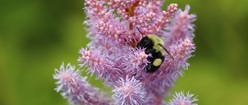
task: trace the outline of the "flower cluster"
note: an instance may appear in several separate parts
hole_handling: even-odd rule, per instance
[[[96,88],[92,86],[86,81],[86,77],[81,77],[79,71],[69,64],[65,69],[63,63],[59,69],[57,69],[53,77],[58,81],[56,91],[62,91],[62,96],[66,97],[70,103],[77,105],[130,105],[157,105],[166,104],[164,97],[168,90],[172,88],[179,75],[183,75],[183,70],[187,70],[189,64],[187,61],[195,50],[195,44],[193,43],[194,31],[194,24],[191,23],[195,20],[195,15],[189,14],[190,7],[187,4],[185,10],[178,9],[178,5],[175,3],[168,5],[166,10],[161,9],[165,0],[85,0],[84,8],[87,18],[87,20],[83,23],[88,26],[87,30],[88,32],[87,37],[92,40],[87,46],[87,48],[82,48],[79,52],[80,56],[78,60],[80,67],[84,67],[89,74],[96,75],[97,79],[104,80],[104,84],[108,87],[114,88],[112,97],[107,96]],[[167,49],[169,53],[163,54],[165,58],[161,63],[159,68],[154,72],[146,72],[146,67],[154,62],[149,59],[154,59],[151,53],[147,53],[145,48],[140,48],[136,47],[140,40],[150,34],[156,35],[164,42],[164,46],[160,46]],[[183,93],[179,93],[167,104],[174,105],[197,105],[192,103],[197,99],[191,99],[192,95],[190,94],[184,96]]]
[[[58,91],[62,91],[61,95],[67,98],[69,102],[76,105],[80,104],[81,105],[85,105],[89,103],[96,105],[100,104],[103,105],[108,105],[110,101],[107,99],[103,93],[98,92],[99,89],[96,88],[91,86],[86,80],[87,79],[86,77],[82,78],[80,75],[80,72],[77,70],[75,70],[75,67],[68,64],[65,69],[63,63],[60,68],[61,69],[56,69],[55,72],[54,79],[58,80],[59,81],[55,83],[59,86],[55,89],[58,93]]]
[[[196,97],[192,97],[195,95],[189,93],[189,91],[186,95],[186,97],[183,92],[178,92],[180,93],[175,93],[177,94],[173,97],[174,98],[170,100],[169,105],[197,105],[197,104],[193,103],[197,101]]]

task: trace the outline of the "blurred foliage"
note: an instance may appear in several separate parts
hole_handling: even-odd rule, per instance
[[[85,47],[89,40],[85,38],[86,32],[82,23],[85,18],[83,7],[83,0],[5,0],[1,0],[0,3],[0,89],[0,105],[67,105],[66,100],[62,98],[59,94],[53,90],[56,86],[52,76],[54,72],[54,68],[58,68],[63,60],[66,63],[70,62],[75,65],[77,65],[78,52],[81,47]],[[197,95],[199,99],[199,105],[245,105],[248,97],[248,81],[247,72],[248,64],[246,60],[248,51],[247,47],[248,43],[248,32],[247,28],[248,22],[248,11],[247,0],[240,0],[238,1],[232,0],[167,0],[166,5],[172,2],[178,2],[181,9],[188,3],[191,7],[191,12],[197,15],[195,38],[197,49],[194,57],[189,60],[191,65],[182,78],[181,76],[171,92],[184,90],[185,92],[189,91]],[[100,86],[99,82],[94,82],[94,79],[91,79],[91,83],[95,86]]]

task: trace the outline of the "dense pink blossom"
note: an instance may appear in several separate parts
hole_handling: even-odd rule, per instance
[[[90,104],[95,105],[104,104],[127,105],[157,105],[166,104],[164,97],[173,86],[179,75],[183,75],[183,70],[187,70],[189,65],[187,61],[192,55],[196,48],[193,40],[194,36],[194,21],[196,16],[189,13],[190,6],[186,6],[185,10],[178,9],[178,4],[174,3],[169,4],[166,10],[161,9],[165,1],[166,0],[85,0],[84,7],[87,18],[84,23],[88,26],[87,28],[88,34],[86,35],[91,41],[88,43],[87,48],[81,48],[79,52],[80,55],[78,59],[79,66],[92,75],[96,75],[96,78],[104,81],[104,85],[107,87],[113,88],[112,94],[112,98],[99,93],[97,89],[91,86],[85,79],[80,77],[80,73],[78,71],[74,71],[75,68],[70,65],[66,68],[61,67],[60,70],[56,70],[54,77],[58,81],[56,90],[62,91],[62,93],[71,103],[76,104],[86,105]],[[167,49],[169,53],[165,53],[165,58],[160,67],[156,72],[148,73],[145,69],[150,62],[148,59],[153,57],[151,53],[146,53],[146,48],[138,48],[136,47],[140,40],[150,34],[156,35],[164,41],[164,45],[163,47]],[[183,96],[179,92],[175,97]],[[171,105],[178,105],[171,102]]]

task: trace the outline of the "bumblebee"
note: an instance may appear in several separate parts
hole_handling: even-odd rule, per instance
[[[163,62],[165,57],[165,52],[166,52],[173,58],[172,56],[167,49],[163,47],[164,45],[164,43],[162,39],[157,36],[153,34],[149,34],[151,35],[148,35],[144,37],[140,40],[136,46],[138,48],[145,48],[145,53],[147,54],[151,54],[152,56],[147,58],[147,59],[149,62],[145,68],[145,71],[148,72],[152,73],[153,72],[157,71]],[[139,29],[137,28],[139,32],[143,35]]]

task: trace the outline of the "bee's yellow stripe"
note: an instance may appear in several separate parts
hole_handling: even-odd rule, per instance
[[[160,66],[162,63],[162,59],[158,58],[154,60],[153,65],[154,66]]]
[[[156,51],[156,52],[161,51],[161,47],[159,44],[161,44],[163,47],[164,43],[163,40],[157,36],[153,34],[151,34],[147,36],[153,43],[153,49],[157,50]],[[161,52],[161,53],[162,53],[163,52]]]

